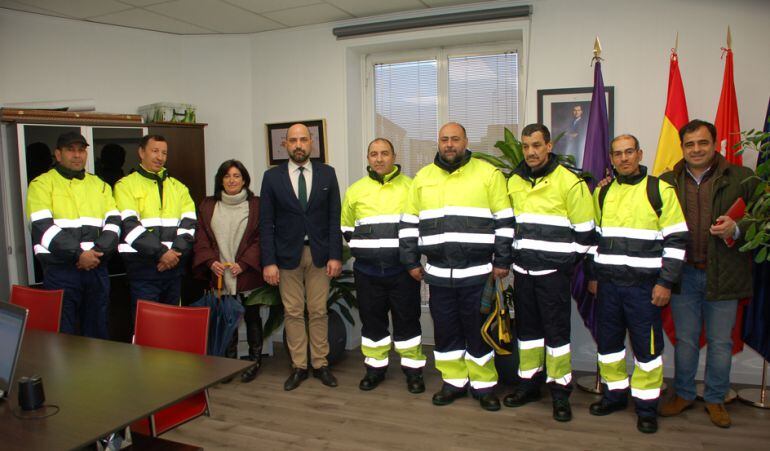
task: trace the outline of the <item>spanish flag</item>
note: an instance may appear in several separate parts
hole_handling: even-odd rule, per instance
[[[725,65],[723,83],[715,123],[717,131],[717,140],[716,144],[717,150],[725,156],[728,162],[737,165],[742,165],[742,155],[737,153],[741,148],[737,145],[741,140],[739,119],[734,82],[733,59],[733,53],[729,43],[730,38],[728,30],[728,48],[722,48],[725,59]]]
[[[679,129],[689,122],[684,90],[679,68],[677,50],[672,50],[670,61],[670,67],[666,107],[655,160],[653,167],[653,175],[657,176],[673,169],[675,164],[682,159],[681,141],[679,135]]]

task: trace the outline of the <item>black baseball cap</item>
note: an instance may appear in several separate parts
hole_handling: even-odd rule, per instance
[[[69,132],[62,134],[58,137],[57,142],[56,149],[63,149],[77,143],[82,145],[88,148],[89,145],[84,136],[79,133],[75,132]]]

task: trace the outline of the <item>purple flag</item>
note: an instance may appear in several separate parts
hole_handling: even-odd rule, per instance
[[[588,121],[583,161],[583,171],[590,172],[593,176],[593,180],[587,181],[592,191],[599,181],[607,175],[611,167],[609,155],[609,142],[611,138],[609,134],[608,116],[604,85],[601,70],[601,64],[597,59],[594,69],[594,85]],[[587,291],[587,281],[584,274],[582,261],[576,265],[571,282],[571,293],[576,302],[579,313],[595,341],[597,324],[596,317],[596,298]]]
[[[583,160],[583,170],[591,173],[594,178],[589,184],[592,190],[600,180],[604,178],[611,167],[609,155],[609,143],[612,137],[609,136],[608,114],[603,79],[601,71],[601,64],[597,59],[594,69],[594,85],[587,128]]]

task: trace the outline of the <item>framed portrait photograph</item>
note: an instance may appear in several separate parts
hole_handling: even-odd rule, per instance
[[[582,167],[583,156],[588,122],[590,111],[593,87],[583,87],[579,88],[547,89],[537,91],[538,122],[542,123],[550,129],[552,138],[556,138],[559,134],[563,133],[561,139],[554,145],[553,152],[564,155],[571,155],[575,157],[577,167]],[[605,86],[605,97],[608,113],[609,136],[614,136],[614,86]]]
[[[287,133],[288,129],[294,124],[301,123],[307,126],[310,132],[312,143],[310,158],[312,160],[325,163],[327,158],[326,153],[326,140],[325,119],[319,119],[317,120],[302,120],[289,122],[266,124],[267,131],[266,135],[267,137],[268,159],[269,165],[273,166],[286,162],[289,158],[285,145]]]

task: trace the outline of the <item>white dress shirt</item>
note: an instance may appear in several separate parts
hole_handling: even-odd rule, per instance
[[[290,159],[288,162],[288,170],[290,179],[295,196],[299,199],[298,187],[299,173],[300,175],[299,165]],[[304,168],[304,175],[306,183],[307,200],[309,200],[312,186],[312,164],[310,164],[310,160],[307,160],[303,166]]]

